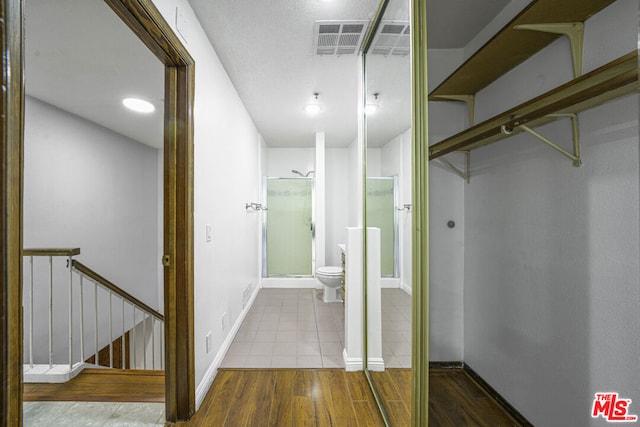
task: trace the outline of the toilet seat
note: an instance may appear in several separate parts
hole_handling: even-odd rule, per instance
[[[342,274],[342,269],[341,267],[331,266],[324,266],[326,267],[321,267],[317,268],[316,273],[317,275],[330,276],[341,276]]]

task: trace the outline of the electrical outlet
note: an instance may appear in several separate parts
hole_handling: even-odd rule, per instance
[[[211,350],[212,342],[212,333],[210,330],[205,337],[206,345],[206,351],[207,355]]]
[[[222,330],[225,331],[227,327],[228,321],[228,316],[226,312],[222,314]]]

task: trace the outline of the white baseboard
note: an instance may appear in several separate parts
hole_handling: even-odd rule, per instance
[[[400,279],[396,278],[392,278],[384,277],[380,279],[380,287],[383,288],[398,288],[401,286]]]
[[[254,290],[249,300],[237,319],[230,331],[227,335],[213,361],[207,370],[203,378],[198,385],[196,389],[196,410],[198,410],[211,386],[217,374],[217,372],[238,331],[248,312],[252,306],[261,287],[259,284]]]
[[[51,368],[49,364],[34,365],[32,369],[28,364],[23,365],[23,383],[64,383],[72,379],[80,373],[85,367],[94,368],[94,365],[83,362],[76,362],[73,366],[71,370],[69,364],[54,364]]]
[[[356,358],[350,358],[347,353],[347,349],[343,349],[343,358],[345,365],[345,370],[349,372],[358,371],[364,370],[363,369],[363,361],[362,357]]]
[[[400,288],[404,291],[409,295],[412,295],[412,290],[411,286],[407,285],[406,283],[402,282]]]
[[[381,372],[385,370],[384,358],[368,358],[368,362],[367,364],[368,370],[372,371]]]
[[[263,288],[321,288],[322,286],[318,280],[314,278],[275,278],[272,277],[268,278],[264,278],[260,281]]]

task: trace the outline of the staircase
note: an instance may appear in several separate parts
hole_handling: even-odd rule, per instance
[[[155,370],[164,370],[164,316],[74,258],[81,253],[79,248],[50,248],[46,249],[24,249],[25,264],[24,283],[24,353],[23,382],[58,383],[69,381],[85,368]]]

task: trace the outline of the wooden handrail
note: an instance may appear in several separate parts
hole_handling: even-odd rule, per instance
[[[118,295],[130,303],[139,307],[157,319],[164,322],[164,316],[160,313],[135,297],[126,292],[116,285],[89,268],[76,260],[72,260],[72,265],[74,269],[89,278],[95,281],[112,292]]]
[[[74,256],[80,254],[80,248],[30,248],[22,250],[23,256]]]

